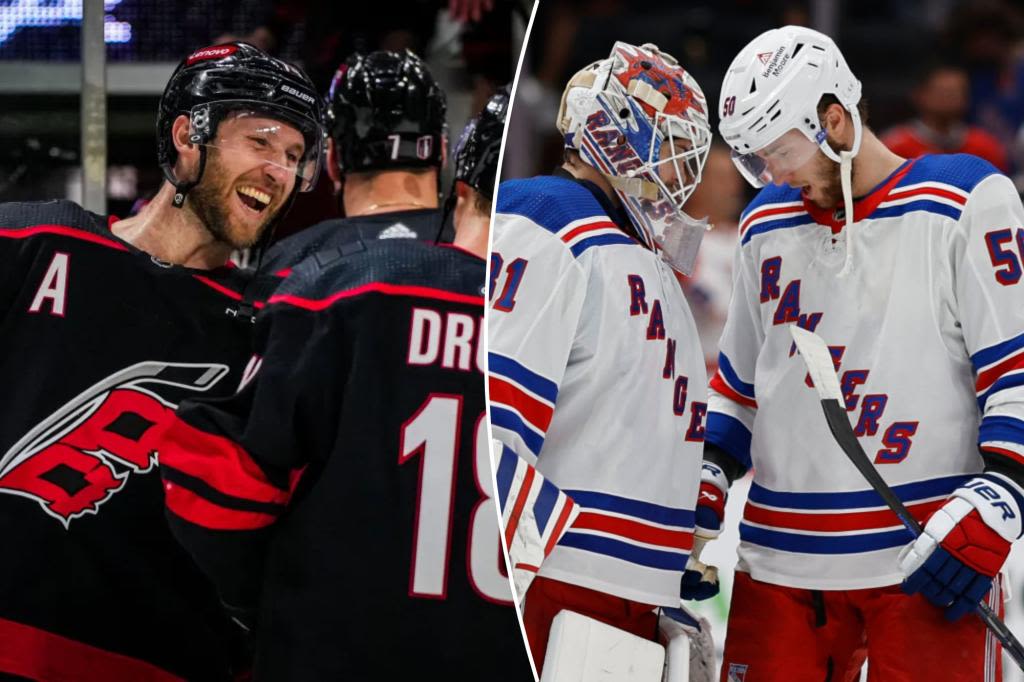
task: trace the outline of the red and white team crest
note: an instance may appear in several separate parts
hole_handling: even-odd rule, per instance
[[[149,473],[157,462],[156,442],[176,405],[159,393],[204,392],[221,380],[230,370],[223,364],[168,363],[148,361],[126,368],[102,380],[68,402],[15,443],[0,459],[0,492],[26,497],[37,501],[44,510],[68,528],[71,521],[83,515],[97,513],[100,506],[123,487],[131,473]]]

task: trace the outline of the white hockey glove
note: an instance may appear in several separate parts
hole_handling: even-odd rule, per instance
[[[542,563],[579,514],[579,507],[566,495],[511,449],[495,439],[492,443],[493,461],[497,486],[497,495],[502,519],[501,532],[508,554],[517,600],[521,602]]]
[[[902,550],[899,556],[900,567],[906,577],[901,589],[908,594],[920,593],[938,607],[945,609],[946,618],[954,621],[973,610],[989,591],[993,580],[1006,561],[1012,542],[1022,535],[1021,510],[1024,506],[1024,493],[1011,479],[996,473],[985,473],[970,480],[952,493],[948,501],[931,516],[924,528],[924,533]]]

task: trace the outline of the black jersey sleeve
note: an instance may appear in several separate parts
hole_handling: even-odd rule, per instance
[[[160,458],[169,521],[173,532],[218,587],[224,600],[235,607],[255,604],[265,545],[272,526],[286,510],[295,487],[317,454],[327,452],[332,441],[338,400],[335,388],[343,383],[344,357],[332,347],[327,318],[312,309],[291,304],[287,294],[266,307],[257,320],[256,352],[248,364],[239,391],[230,398],[183,402],[161,441]]]

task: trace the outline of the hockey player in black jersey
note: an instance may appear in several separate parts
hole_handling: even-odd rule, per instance
[[[374,240],[356,236],[297,265],[257,319],[258,348],[247,383],[231,401],[195,400],[183,405],[160,446],[171,528],[217,584],[226,602],[255,607],[256,680],[397,680],[427,677],[450,680],[531,680],[502,557],[492,491],[482,371],[482,340],[485,225],[508,97],[506,92],[493,99],[470,135],[460,152],[456,244],[441,247],[414,240]]]
[[[442,216],[439,207],[440,172],[445,161],[446,131],[446,97],[423,61],[411,52],[380,51],[365,55],[355,54],[339,67],[326,98],[329,136],[326,165],[346,217],[322,222],[274,244],[261,264],[263,273],[286,275],[289,267],[356,230],[364,240],[408,238],[434,242],[441,230]]]
[[[245,44],[226,44],[197,51],[183,61],[167,84],[158,119],[159,159],[168,181],[139,215],[123,220],[91,213],[68,201],[0,205],[0,375],[7,397],[0,415],[0,532],[6,548],[0,554],[0,678],[58,682],[153,682],[229,680],[232,673],[227,644],[229,629],[214,589],[171,536],[166,524],[155,442],[176,404],[186,397],[228,395],[238,386],[251,346],[252,325],[236,317],[245,281],[226,262],[230,250],[255,243],[296,192],[313,181],[320,152],[322,110],[311,84],[302,72]]]

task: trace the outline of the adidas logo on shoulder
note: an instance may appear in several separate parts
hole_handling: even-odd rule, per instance
[[[404,224],[399,222],[391,226],[384,230],[378,235],[378,239],[408,238],[413,239],[417,238],[416,233]]]

